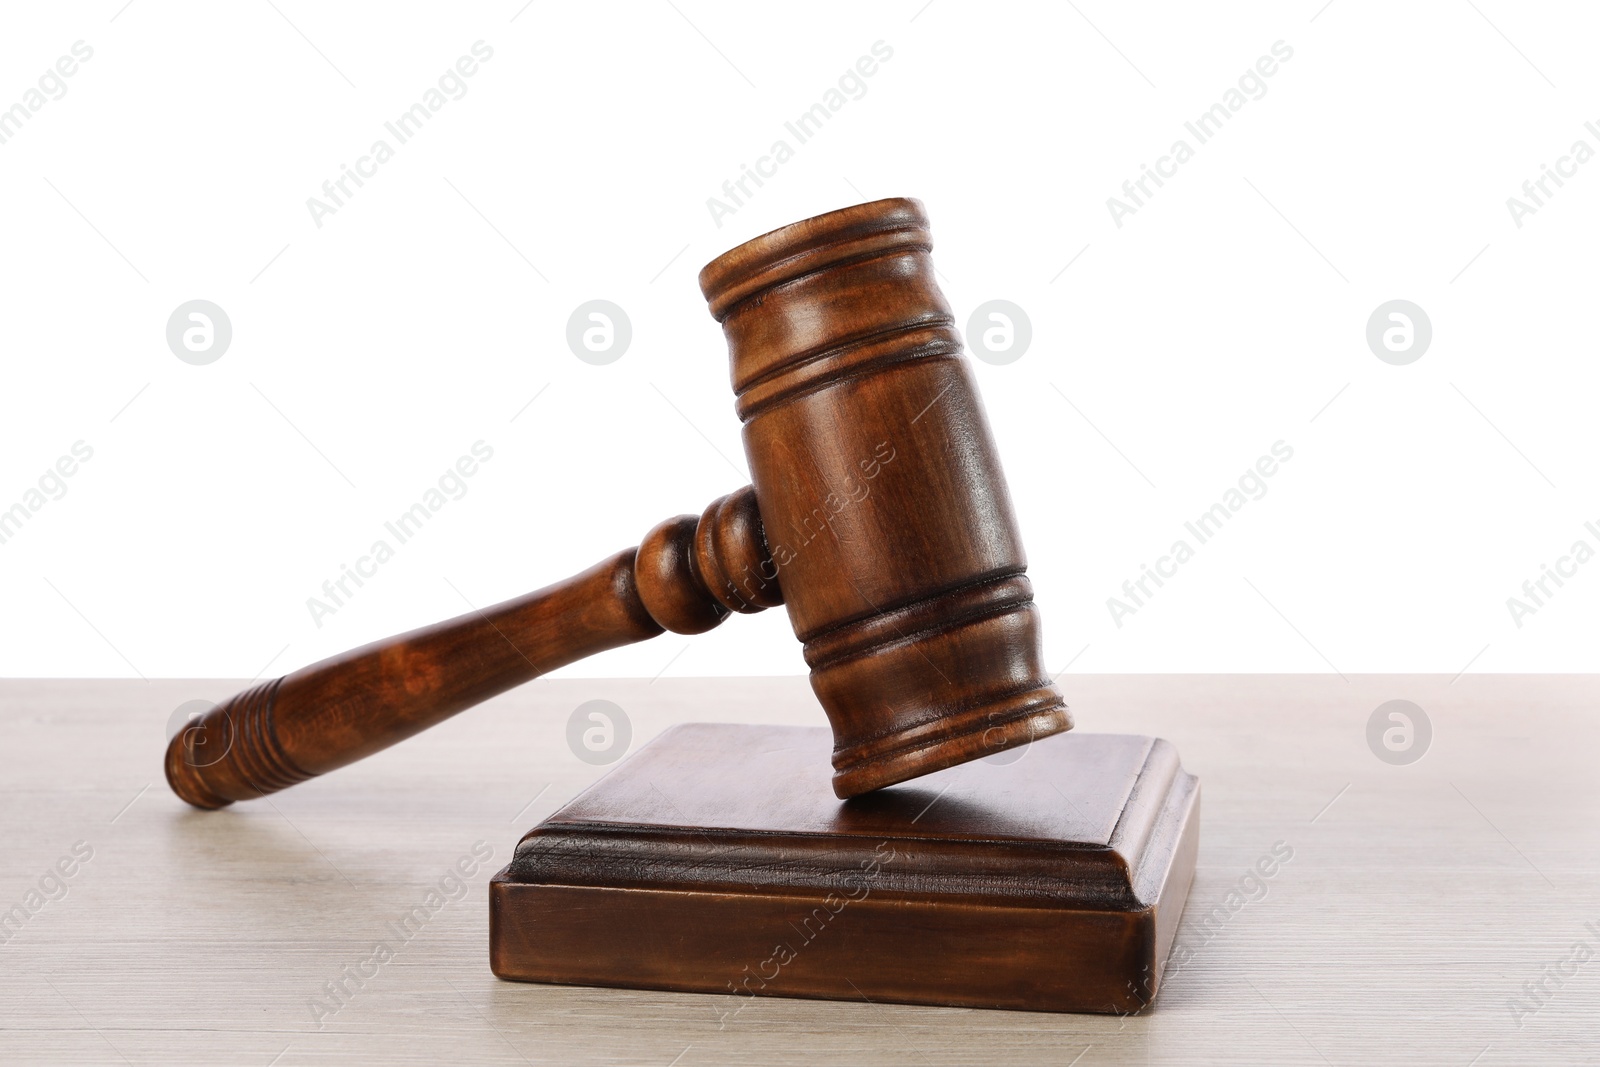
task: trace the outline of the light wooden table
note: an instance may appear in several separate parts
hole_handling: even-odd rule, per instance
[[[485,880],[508,859],[519,835],[602,773],[568,753],[565,721],[583,700],[612,699],[631,716],[635,747],[674,721],[822,723],[804,679],[536,682],[363,763],[260,801],[209,814],[191,811],[170,795],[158,769],[169,713],[190,698],[219,699],[239,687],[225,682],[0,681],[0,909],[40,905],[0,947],[0,1062],[293,1065],[315,1063],[879,1064],[1354,1063],[1469,1064],[1600,1063],[1600,958],[1600,863],[1600,678],[1537,677],[1069,676],[1062,679],[1082,730],[1157,734],[1172,740],[1204,786],[1199,871],[1177,941],[1185,959],[1149,1012],[1133,1018],[1073,1016],[772,999],[733,1003],[732,998],[501,983],[487,970]],[[1414,700],[1432,720],[1432,747],[1418,763],[1392,767],[1368,750],[1366,720],[1381,702]],[[448,900],[404,943],[389,927],[443,882]],[[479,842],[494,853],[459,890],[446,876]],[[1246,875],[1275,845],[1293,857],[1258,887]],[[348,966],[368,973],[340,1005],[325,990]],[[368,965],[377,941],[395,945],[392,960]],[[65,857],[71,877],[46,876]]]

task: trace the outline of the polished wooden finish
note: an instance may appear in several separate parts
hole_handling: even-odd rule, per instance
[[[928,219],[916,200],[894,199],[859,205],[779,229],[722,255],[701,271],[701,287],[724,331],[754,485],[715,502],[699,519],[685,515],[658,525],[636,550],[621,552],[580,575],[527,596],[355,650],[240,693],[173,737],[164,766],[176,794],[204,809],[265,795],[371,754],[513,686],[585,656],[663,632],[700,633],[728,615],[786,603],[819,699],[833,727],[834,791],[846,798],[1070,729],[1071,715],[1041,663],[1039,619],[1004,478],[953,316],[934,280]]]
[[[490,965],[501,978],[754,996],[784,996],[1050,1011],[1128,1013],[1154,998],[1195,868],[1199,823],[1199,786],[1164,740],[1125,735],[1073,734],[1037,743],[1013,762],[979,761],[839,804],[817,771],[831,740],[827,730],[801,727],[689,724],[668,731],[522,838],[512,861],[490,884]]]
[[[505,690],[597,652],[672,631],[689,635],[711,629],[731,612],[750,613],[781,602],[776,585],[742,596],[730,576],[764,559],[753,495],[748,488],[715,501],[699,519],[684,515],[656,526],[636,550],[621,551],[577,576],[525,596],[355,650],[250,688],[211,710],[173,737],[165,755],[165,772],[173,791],[196,807],[211,808],[262,796],[366,757]]]
[[[1069,729],[1067,705],[1041,665],[1038,616],[1005,480],[953,315],[935,281],[928,219],[919,201],[894,198],[847,208],[775,230],[714,260],[700,274],[701,287],[728,340],[734,390],[769,550],[796,635],[804,643],[812,684],[834,728],[835,792],[845,798]]]

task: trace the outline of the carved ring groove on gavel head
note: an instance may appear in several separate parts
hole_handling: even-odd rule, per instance
[[[928,220],[919,201],[897,198],[859,205],[778,229],[732,250],[703,268],[699,281],[729,345],[733,386],[767,546],[796,635],[804,644],[812,685],[834,728],[834,791],[848,797],[1059,732],[1072,725],[1065,703],[1041,666],[1038,615],[1002,471],[952,314],[934,280]],[[752,593],[760,588],[760,574],[745,578]]]
[[[898,199],[858,205],[776,230],[727,252],[702,270],[700,284],[728,340],[734,389],[754,484],[713,502],[704,513],[661,522],[639,544],[545,589],[333,657],[246,690],[208,712],[169,742],[164,770],[176,794],[203,809],[259,797],[370,755],[489,697],[581,658],[664,632],[701,633],[728,616],[785,603],[834,734],[834,792],[845,798],[1069,729],[1070,713],[1041,666],[1038,615],[1001,468],[951,313],[933,279],[928,222],[918,201]]]

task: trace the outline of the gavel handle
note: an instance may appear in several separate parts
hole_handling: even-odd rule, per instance
[[[696,634],[712,628],[733,611],[748,613],[782,602],[775,569],[769,564],[753,491],[748,487],[714,502],[701,517],[679,516],[655,527],[636,550],[621,551],[576,576],[524,596],[353,650],[253,687],[210,710],[170,740],[164,767],[173,792],[190,804],[208,809],[269,794],[375,753],[499,693],[589,655],[656,636],[665,630]]]

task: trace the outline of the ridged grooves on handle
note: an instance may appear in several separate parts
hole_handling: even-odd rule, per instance
[[[253,686],[207,712],[198,722],[185,727],[184,732],[169,745],[165,766],[168,782],[176,794],[189,803],[201,808],[220,808],[232,800],[207,786],[202,770],[222,763],[223,777],[235,778],[262,795],[275,792],[314,776],[298,766],[287,756],[276,734],[273,713],[282,678],[277,678]],[[223,744],[223,755],[214,758],[201,746]]]
[[[235,744],[232,752],[241,777],[265,794],[275,792],[312,777],[311,773],[296,766],[286,755],[275,732],[273,714],[281,678],[253,688],[235,700]]]

